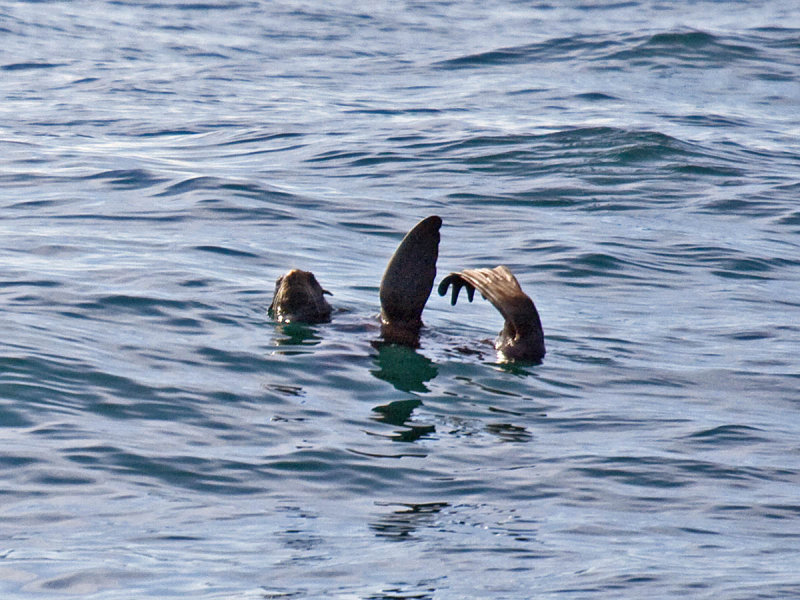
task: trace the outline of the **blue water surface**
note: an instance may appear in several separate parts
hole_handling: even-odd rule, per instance
[[[800,598],[800,15],[795,1],[457,2],[86,1],[5,2],[0,9],[0,440],[0,593],[3,598],[400,599]],[[431,213],[444,218],[437,277],[462,268],[508,265],[539,307],[549,352],[541,365],[501,365],[490,343],[504,322],[488,301],[451,305],[434,293],[428,302],[420,349],[377,345],[378,284],[387,262],[406,230]],[[311,270],[333,294],[333,322],[314,326],[276,324],[266,314],[276,277],[293,267]]]

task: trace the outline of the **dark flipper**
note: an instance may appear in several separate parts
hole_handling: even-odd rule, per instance
[[[431,216],[420,222],[410,231],[406,235],[390,260],[382,279],[380,289],[382,331],[383,337],[388,341],[414,346],[418,344],[419,331],[422,325],[421,315],[434,284],[440,237],[441,217]]]
[[[443,279],[439,286],[438,291],[441,296],[446,295],[448,287],[452,284],[451,304],[455,305],[461,288],[466,288],[469,301],[472,301],[476,289],[497,308],[505,320],[505,325],[495,343],[496,349],[508,360],[540,361],[545,355],[544,338],[540,319],[534,303],[522,290],[517,280],[506,266],[499,266],[492,269],[469,269],[456,273],[452,273]]]

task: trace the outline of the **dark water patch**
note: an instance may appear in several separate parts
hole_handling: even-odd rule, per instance
[[[417,108],[397,109],[375,108],[356,108],[343,111],[346,113],[390,116],[438,114],[445,112],[441,110],[430,108]]]
[[[738,259],[725,259],[721,261],[722,269],[712,269],[711,272],[719,277],[730,279],[747,279],[760,280],[773,278],[770,274],[773,270],[773,266],[770,261],[764,259],[746,258],[740,258]]]
[[[790,214],[782,217],[777,221],[781,225],[800,226],[800,211],[794,211]]]
[[[136,137],[147,138],[172,137],[182,137],[205,133],[201,130],[187,129],[160,129],[162,130],[137,132],[130,134]]]
[[[163,183],[168,179],[158,177],[146,170],[142,169],[134,169],[132,170],[115,170],[98,173],[85,178],[89,180],[99,179],[105,181],[114,188],[123,189],[142,189]]]
[[[687,115],[678,115],[666,116],[667,119],[676,123],[693,126],[715,128],[733,129],[752,126],[751,122],[743,118],[736,118],[729,116],[714,114],[691,114]]]
[[[720,593],[724,595],[728,600],[780,600],[800,597],[800,584],[791,582],[785,583],[772,583],[760,582],[756,584],[742,583],[735,586],[721,586]]]
[[[210,279],[188,279],[183,281],[177,282],[179,286],[190,288],[207,288],[215,284],[217,281]]]
[[[589,102],[595,102],[618,101],[619,98],[605,93],[599,92],[588,92],[586,93],[581,93],[574,96],[575,99],[581,100]]]
[[[746,279],[761,280],[774,278],[783,270],[795,268],[800,264],[800,259],[768,258],[747,255],[739,249],[714,246],[708,246],[688,244],[677,244],[664,249],[652,250],[651,254],[669,262],[686,268],[692,266],[705,268],[716,276],[729,279]]]
[[[112,419],[121,420],[177,421],[188,423],[201,422],[210,427],[214,427],[198,408],[193,406],[185,391],[172,388],[153,388],[115,375],[95,373],[92,377],[86,378],[91,385],[100,385],[105,392],[86,405],[87,410],[95,414]],[[138,395],[131,395],[132,390],[142,390]],[[117,398],[130,398],[130,400],[121,400]],[[115,398],[114,393],[121,394]]]
[[[31,482],[47,486],[49,488],[56,486],[85,486],[95,483],[95,479],[79,475],[49,469],[40,472],[34,477],[29,478]]]
[[[743,169],[727,166],[695,164],[689,165],[678,165],[671,167],[675,172],[684,175],[688,175],[706,177],[743,177],[747,174]]]
[[[193,248],[199,251],[226,256],[245,258],[260,258],[256,254],[241,250],[237,250],[225,247],[217,246],[197,246]]]
[[[762,434],[762,430],[754,427],[743,425],[723,425],[689,434],[686,439],[697,444],[717,446],[759,443],[768,441]]]
[[[90,223],[94,222],[117,223],[133,223],[138,222],[158,224],[173,223],[178,223],[186,221],[189,217],[187,215],[172,211],[146,211],[136,214],[104,214],[96,212],[82,212],[62,213],[57,215],[53,215],[52,219],[63,221],[69,221]]]
[[[128,585],[137,580],[147,579],[148,574],[142,571],[137,572],[132,570],[97,567],[88,569],[81,569],[76,572],[68,574],[35,581],[29,585],[30,589],[39,592],[50,594],[56,593],[80,596],[93,595],[104,592],[118,586],[123,582]]]
[[[224,182],[218,178],[207,176],[196,176],[171,185],[166,190],[154,195],[157,197],[164,197],[168,196],[181,195],[191,191],[219,190]]]
[[[73,119],[75,118],[64,121],[60,120],[44,121],[37,121],[31,122],[31,125],[46,127],[78,127],[87,126],[92,127],[105,128],[120,122],[120,120],[114,119],[103,119],[99,118],[95,119]]]
[[[4,453],[3,455],[0,455],[0,468],[7,469],[13,469],[33,465],[42,462],[41,459],[29,456],[16,455],[8,453]]]
[[[738,215],[750,217],[756,217],[773,216],[781,213],[784,209],[783,205],[767,199],[759,200],[755,196],[747,199],[735,198],[726,198],[710,201],[695,211],[702,213],[711,213],[725,215]]]
[[[0,428],[5,427],[29,427],[33,422],[28,419],[21,413],[17,411],[5,404],[0,405]],[[2,389],[2,384],[0,384],[0,389]]]
[[[517,89],[506,92],[509,96],[522,95],[540,94],[549,93],[551,88],[541,87],[539,88],[525,88]]]
[[[311,163],[317,162],[344,161],[352,161],[361,159],[369,155],[365,152],[342,151],[336,150],[329,150],[316,155],[306,160]]]
[[[208,347],[200,347],[195,350],[196,353],[210,363],[236,373],[269,373],[270,361],[259,356],[247,353],[220,349]]]
[[[593,465],[584,467],[574,467],[573,470],[591,478],[603,479],[609,478],[627,485],[662,488],[678,488],[695,485],[703,479],[726,481],[734,485],[745,482],[762,481],[789,481],[797,475],[797,470],[738,466],[733,466],[698,460],[677,460],[665,458],[649,458],[632,456],[590,460]]]
[[[776,71],[769,71],[763,70],[752,75],[752,77],[758,80],[769,82],[783,83],[786,82],[792,82],[796,81],[796,74],[794,71],[786,70],[780,72]]]
[[[219,147],[232,146],[246,144],[258,144],[275,140],[295,139],[305,137],[304,133],[290,132],[266,133],[253,134],[248,132],[239,136],[235,139],[217,144]],[[292,145],[292,149],[304,146],[302,145]],[[287,148],[281,148],[282,150]]]
[[[748,330],[727,335],[730,339],[740,341],[753,341],[770,339],[776,337],[776,333],[774,331],[754,330]]]
[[[382,152],[351,161],[350,165],[356,167],[373,166],[385,164],[404,163],[418,161],[418,158],[403,154],[392,152]],[[372,176],[382,176],[381,174],[373,173]]]
[[[29,280],[7,281],[0,281],[0,288],[32,287],[35,288],[52,288],[63,287],[63,282],[48,280]],[[49,248],[47,252],[42,252],[42,254],[47,255],[53,253],[57,253],[64,248],[62,246],[57,248]]]
[[[119,294],[100,297],[91,302],[77,303],[77,307],[83,310],[98,310],[113,313],[133,313],[145,316],[164,316],[173,311],[189,312],[202,309],[210,309],[210,306],[194,301],[186,301]]]
[[[217,459],[208,459],[192,456],[170,456],[162,454],[157,456],[144,456],[110,446],[78,447],[65,452],[68,458],[93,470],[101,470],[142,481],[161,482],[168,485],[205,493],[228,495],[252,494],[262,491],[261,487],[245,483],[257,478],[258,467],[248,463]]]
[[[772,518],[776,518],[797,519],[800,515],[800,504],[766,504],[763,509],[770,511]],[[787,532],[787,535],[800,536],[800,533],[794,532]]]
[[[21,358],[0,357],[0,395],[14,399],[18,403],[14,408],[24,409],[23,417],[32,419],[44,411],[66,414],[76,413],[89,413],[117,419],[138,419],[193,422],[200,420],[207,422],[194,406],[194,401],[186,392],[175,388],[150,386],[130,378],[101,371],[82,361],[30,356]],[[37,433],[51,438],[62,434],[38,428]],[[71,427],[62,433],[68,437],[78,435]]]
[[[708,462],[696,461],[677,461],[676,466],[695,482],[698,476],[706,478],[733,481],[765,481],[770,482],[791,481],[799,475],[797,470],[781,468],[730,466]]]
[[[615,42],[603,36],[595,35],[573,36],[549,39],[542,42],[517,46],[501,48],[483,52],[461,56],[434,63],[433,67],[450,70],[473,68],[483,68],[495,66],[515,66],[543,61],[556,62],[565,62],[578,59],[588,60],[611,47],[615,46]]]
[[[9,71],[20,71],[35,70],[56,68],[58,67],[67,66],[67,63],[58,63],[36,62],[24,62],[22,63],[12,63],[0,66],[0,70]]]
[[[605,184],[628,186],[617,191],[621,194],[635,196],[637,191],[629,187],[632,178],[639,179],[648,176],[664,179],[667,167],[671,168],[695,165],[717,167],[717,160],[700,147],[658,132],[596,127],[568,129],[553,133],[539,135],[477,136],[431,146],[423,153],[438,162],[446,159],[450,167],[461,165],[470,171],[529,178],[551,175],[561,177],[565,169],[575,176],[583,176],[599,185],[603,176],[612,177]],[[576,188],[576,197],[585,201],[595,201],[601,190],[587,186],[587,188]],[[549,185],[542,191],[548,191],[555,186]]]
[[[627,419],[609,416],[575,417],[570,417],[546,416],[541,422],[558,430],[569,431],[628,431],[648,427],[648,425],[636,419]]]
[[[404,466],[404,460],[424,457],[420,452],[366,451],[351,447],[344,449],[323,449],[301,448],[287,455],[266,461],[264,466],[270,479],[277,482],[289,478],[302,479],[306,484],[328,490],[330,480],[337,480],[341,492],[371,494],[378,485],[396,489],[405,485],[413,486],[418,475],[415,469]]]
[[[594,252],[572,257],[567,261],[559,260],[539,265],[540,269],[549,271],[559,278],[567,280],[570,285],[585,286],[591,286],[601,284],[597,279],[607,282],[608,278],[630,280],[645,280],[645,275],[633,273],[640,270],[642,266],[625,259],[605,253],[598,253]]]
[[[757,60],[761,57],[761,52],[753,46],[725,42],[722,38],[703,31],[694,30],[659,33],[648,37],[631,40],[634,46],[611,53],[603,59],[620,61],[635,66],[678,67],[693,69],[714,67],[718,68],[727,67],[732,61]]]
[[[311,199],[306,200],[299,196],[273,188],[249,182],[226,182],[218,183],[218,188],[225,192],[232,192],[235,197],[245,198],[259,200],[269,204],[273,203],[278,204],[288,204],[301,208],[312,206],[316,206]]]

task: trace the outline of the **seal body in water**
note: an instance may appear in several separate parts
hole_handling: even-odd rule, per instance
[[[445,295],[449,286],[452,285],[451,305],[455,305],[460,291],[462,287],[466,289],[468,300],[472,301],[476,289],[497,308],[505,320],[504,326],[495,342],[495,348],[504,360],[540,362],[546,354],[543,331],[540,318],[534,303],[528,295],[524,293],[515,277],[507,267],[502,265],[491,269],[467,269],[457,273],[452,273],[441,281],[438,291],[441,296]]]
[[[407,233],[390,260],[382,279],[380,287],[381,317],[381,336],[388,342],[416,347],[419,343],[419,336],[422,325],[421,315],[434,285],[440,237],[441,217],[430,216],[420,222]],[[272,303],[269,309],[270,316],[281,322],[319,323],[330,320],[331,308],[323,296],[329,292],[322,288],[312,273],[295,269],[278,278]]]

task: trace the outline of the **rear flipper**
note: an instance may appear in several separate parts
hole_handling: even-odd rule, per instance
[[[419,340],[419,331],[422,325],[421,315],[431,292],[436,274],[436,265],[442,220],[437,216],[430,216],[420,222],[406,235],[390,260],[382,279],[380,289],[382,335],[386,341],[417,347]]]
[[[504,360],[541,361],[545,354],[544,336],[538,312],[531,298],[524,293],[515,277],[506,266],[498,266],[492,269],[467,269],[457,273],[452,273],[443,279],[437,290],[442,297],[447,293],[448,287],[452,284],[451,304],[455,305],[461,289],[465,287],[470,303],[473,299],[475,290],[479,291],[485,299],[489,300],[505,319],[505,324],[495,343],[495,347]]]

